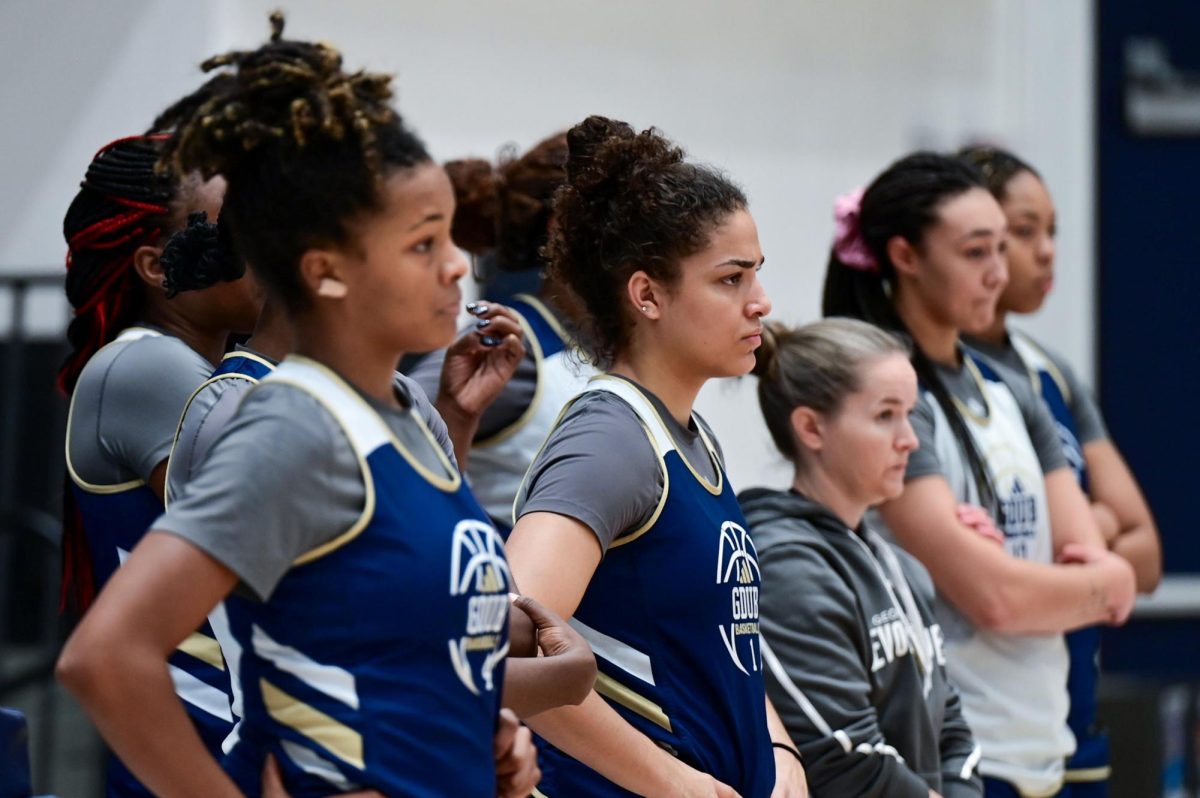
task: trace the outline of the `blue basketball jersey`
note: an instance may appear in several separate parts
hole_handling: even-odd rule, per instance
[[[456,470],[443,458],[446,474],[432,473],[399,443],[383,419],[340,377],[314,361],[293,355],[262,381],[305,391],[318,400],[342,428],[361,465],[366,496],[362,514],[353,527],[298,559],[264,603],[235,597],[226,604],[232,631],[240,646],[244,718],[225,765],[246,795],[259,796],[262,761],[268,751],[278,759],[288,791],[294,798],[314,798],[362,787],[397,796],[494,796],[495,772],[492,748],[503,675],[511,581],[500,538]],[[430,445],[442,451],[427,429]]]
[[[1097,728],[1097,698],[1101,634],[1099,626],[1076,630],[1065,635],[1070,657],[1068,684],[1070,700],[1068,724],[1077,740],[1076,753],[1068,760],[1066,777],[1068,782],[1102,781],[1108,778],[1110,767],[1108,737]],[[1067,460],[1075,472],[1081,488],[1087,493],[1089,486],[1086,464],[1078,437],[1078,426],[1070,408],[1070,394],[1068,384],[1049,356],[1028,338],[1017,333],[1011,333],[1012,343],[1029,371],[1032,384],[1046,403],[1055,421]]]
[[[665,425],[649,401],[630,382],[604,375],[590,381],[587,391],[609,391],[634,409],[660,457],[664,476],[663,498],[651,522],[614,542],[599,565],[571,621],[593,648],[599,669],[595,690],[628,722],[683,762],[734,787],[745,798],[766,798],[774,787],[774,758],[766,718],[758,619],[759,565],[742,513],[710,441],[704,437],[719,476],[715,486],[698,474],[676,448]],[[544,741],[538,740],[543,779],[538,791],[548,798],[579,798],[632,795]]]
[[[262,358],[247,352],[236,351],[227,354],[213,374],[211,379],[215,379],[230,375],[237,375],[247,378],[253,382],[258,382],[274,370],[274,366]]]
[[[72,467],[68,440],[66,459],[68,471],[91,557],[93,582],[98,592],[102,588],[164,510],[164,505],[144,481],[139,479],[118,484],[100,485],[87,482]],[[222,742],[231,731],[233,722],[229,694],[229,680],[224,659],[209,623],[188,637],[168,659],[168,668],[176,691],[210,753],[220,757]],[[152,794],[113,756],[108,769],[106,795],[110,798],[143,798]],[[141,337],[162,335],[158,331],[142,328],[129,328],[109,346],[126,344]],[[68,431],[72,428],[69,412]]]

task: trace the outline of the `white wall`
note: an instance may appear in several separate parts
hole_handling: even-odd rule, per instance
[[[743,2],[527,0],[422,4],[372,0],[342,3],[296,0],[286,3],[290,35],[330,40],[345,53],[348,64],[396,72],[400,108],[439,157],[494,153],[505,141],[524,146],[595,111],[627,119],[636,126],[658,126],[700,158],[725,168],[748,191],[768,262],[763,274],[781,320],[799,322],[816,318],[835,194],[867,181],[893,159],[916,146],[949,148],[983,136],[1012,147],[1041,168],[1059,204],[1061,238],[1057,289],[1045,311],[1028,325],[1078,364],[1086,378],[1092,372],[1092,147],[1091,4],[1086,0],[979,0]],[[0,273],[33,266],[61,269],[61,217],[93,151],[108,139],[146,125],[157,110],[199,82],[195,66],[204,56],[234,46],[254,46],[267,35],[266,15],[278,0],[217,0],[210,2],[111,0],[103,5],[51,0],[7,0],[0,8],[0,62],[6,77],[2,108],[18,108],[0,133],[5,191],[0,207]],[[785,468],[773,454],[747,380],[707,388],[699,405],[723,439],[736,485],[786,482]],[[50,299],[37,309],[51,330],[62,323],[59,307]]]

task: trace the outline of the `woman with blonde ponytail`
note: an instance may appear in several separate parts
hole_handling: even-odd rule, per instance
[[[789,490],[752,489],[739,494],[763,569],[763,591],[759,602],[768,692],[806,762],[811,796],[877,798],[980,798],[983,789],[976,769],[979,753],[946,672],[943,633],[934,613],[934,589],[927,572],[912,556],[884,541],[868,520],[867,509],[901,494],[905,467],[918,442],[907,417],[917,402],[917,382],[906,345],[893,335],[859,320],[828,319],[794,329],[768,324],[756,360],[759,404],[778,450],[795,468]]]

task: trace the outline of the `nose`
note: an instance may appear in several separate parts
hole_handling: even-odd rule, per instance
[[[754,318],[761,318],[769,315],[772,309],[772,303],[765,290],[763,283],[757,279],[757,273],[753,272],[754,276],[754,284],[751,295],[746,307],[746,312],[749,317]]]
[[[896,447],[899,451],[906,452],[912,452],[919,448],[920,443],[910,421],[906,418],[903,423],[900,435],[896,441]]]
[[[460,280],[469,271],[469,264],[465,255],[457,247],[451,246],[448,255],[447,260],[443,263],[442,274],[444,281],[448,284],[454,283]]]
[[[998,252],[993,259],[991,268],[986,271],[984,279],[985,286],[989,288],[1002,289],[1007,283],[1009,278],[1008,269],[1007,258],[1003,252]]]
[[[1037,251],[1037,255],[1040,262],[1044,265],[1048,265],[1053,262],[1056,252],[1056,244],[1054,238],[1049,235],[1044,235],[1041,239]]]

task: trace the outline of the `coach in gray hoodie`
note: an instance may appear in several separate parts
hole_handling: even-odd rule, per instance
[[[773,325],[765,331],[756,369],[763,412],[777,447],[797,466],[792,490],[751,489],[739,496],[756,547],[762,580],[759,610],[768,693],[803,758],[812,797],[979,798],[984,792],[975,768],[980,755],[945,672],[942,634],[933,614],[933,584],[921,564],[886,542],[862,522],[867,508],[901,492],[906,459],[917,444],[907,417],[916,400],[916,380],[904,345],[888,334],[861,322],[833,318],[793,330]]]

